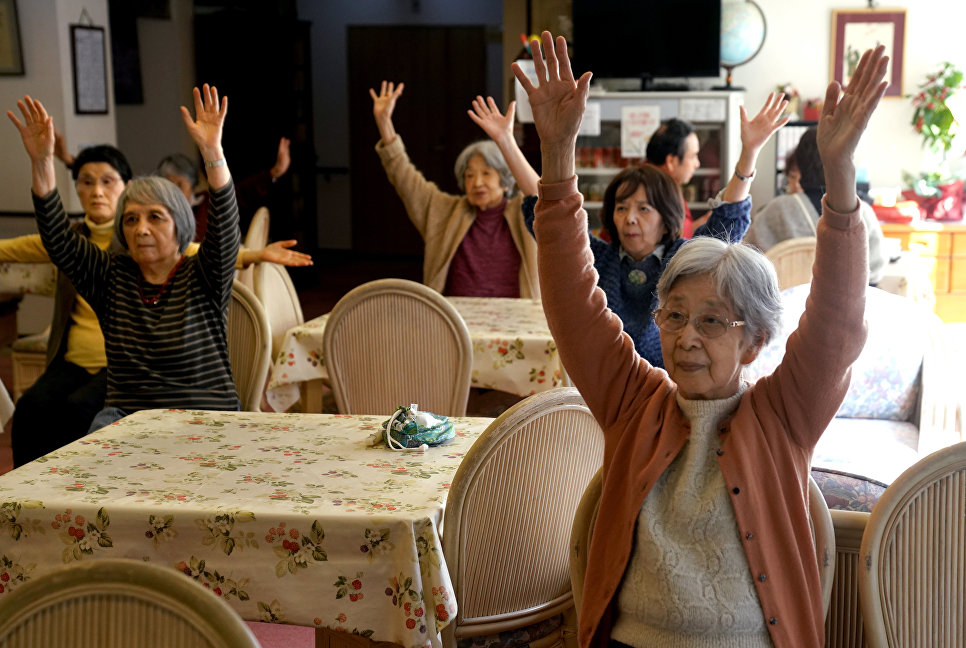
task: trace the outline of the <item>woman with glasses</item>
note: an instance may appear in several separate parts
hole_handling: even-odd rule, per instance
[[[815,271],[806,310],[776,372],[750,386],[741,379],[742,369],[778,329],[781,305],[776,276],[769,262],[752,247],[703,237],[683,245],[660,278],[656,314],[666,372],[641,359],[598,286],[575,174],[575,143],[588,92],[590,72],[574,80],[564,39],[543,32],[543,57],[534,41],[536,85],[514,64],[514,72],[529,96],[541,145],[542,167],[535,223],[542,302],[564,366],[603,430],[605,445],[601,499],[589,551],[578,633],[580,646],[794,647],[823,645],[824,625],[819,575],[811,538],[806,497],[809,465],[813,448],[846,394],[851,363],[859,356],[865,337],[866,236],[855,191],[854,150],[885,88],[883,47],[865,53],[844,95],[834,81],[827,90],[818,139],[826,174],[825,213],[819,224]]]

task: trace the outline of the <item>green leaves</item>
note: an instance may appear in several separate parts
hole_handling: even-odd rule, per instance
[[[959,124],[948,104],[953,95],[963,88],[963,72],[949,62],[944,62],[937,73],[928,75],[926,81],[919,85],[920,92],[911,96],[914,111],[911,124],[916,131],[922,135],[923,145],[938,153],[944,153],[950,149],[958,132]]]

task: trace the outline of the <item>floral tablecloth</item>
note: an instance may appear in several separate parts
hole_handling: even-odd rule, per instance
[[[0,266],[0,293],[22,294],[26,293],[53,296],[56,288],[56,267],[51,263],[25,263],[3,262]]]
[[[472,383],[474,387],[499,390],[525,397],[566,383],[566,377],[539,300],[523,299],[454,297],[448,299],[462,316],[470,332],[473,348]],[[289,331],[271,370],[266,398],[275,411],[286,411],[298,400],[300,383],[327,378],[323,355],[323,338],[327,315],[323,315]]]
[[[368,439],[385,417],[170,410],[149,410],[135,414],[0,477],[0,596],[8,595],[22,583],[68,562],[114,557],[149,561],[179,569],[227,601],[246,619],[336,629],[410,647],[439,645],[438,633],[454,615],[456,607],[438,533],[448,486],[463,456],[491,419],[455,418],[456,437],[445,445],[422,452],[392,452],[383,445],[369,448]]]

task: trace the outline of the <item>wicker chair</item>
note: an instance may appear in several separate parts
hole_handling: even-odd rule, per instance
[[[603,434],[576,389],[559,387],[530,397],[516,404],[494,420],[467,453],[453,479],[446,505],[442,538],[444,553],[458,604],[458,615],[444,630],[444,646],[463,644],[470,638],[512,631],[525,637],[530,646],[562,643],[561,614],[573,607],[568,558],[571,520],[583,490],[603,460]]]
[[[227,334],[229,354],[234,382],[244,411],[259,411],[271,361],[270,355],[271,331],[266,314],[260,302],[250,290],[237,280],[233,283],[231,299],[229,306]]]
[[[462,318],[452,305],[437,292],[421,284],[401,279],[381,279],[364,284],[347,293],[334,307],[327,320],[323,340],[323,354],[339,413],[390,415],[398,406],[416,403],[422,411],[451,416],[465,415],[471,377],[472,348],[469,333]]]
[[[962,648],[966,645],[966,499],[966,443],[959,443],[934,452],[906,470],[888,487],[872,512],[861,544],[862,567],[859,571],[859,593],[868,641],[870,647],[913,648],[939,646]]]
[[[265,207],[261,207],[255,212],[241,245],[246,249],[255,250],[263,248],[268,244],[270,223],[270,217],[269,210]],[[255,270],[253,266],[238,270],[235,278],[250,289],[254,290],[254,276]]]
[[[802,284],[811,282],[812,268],[815,257],[816,237],[800,237],[785,240],[775,245],[765,252],[765,256],[772,262],[775,267],[781,290]]]
[[[260,645],[245,622],[225,601],[174,569],[131,559],[100,559],[75,563],[31,580],[0,598],[0,645],[4,648],[35,648],[39,646],[124,646],[128,648],[154,648],[158,646],[183,646],[217,648],[256,648]]]
[[[297,292],[285,267],[272,263],[263,262],[256,265],[254,272],[254,293],[262,305],[268,317],[272,335],[271,356],[274,361],[281,348],[285,337],[290,330],[304,322],[304,318]]]

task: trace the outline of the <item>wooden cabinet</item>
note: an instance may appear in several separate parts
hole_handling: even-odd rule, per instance
[[[621,117],[624,107],[641,106],[657,106],[661,122],[671,118],[681,118],[692,124],[699,139],[699,157],[701,165],[690,182],[681,188],[692,212],[701,213],[709,208],[707,201],[725,186],[735,166],[740,150],[740,126],[739,107],[742,102],[743,93],[729,91],[657,92],[606,92],[592,91],[587,102],[599,104],[601,123],[600,135],[579,136],[577,140],[577,172],[580,192],[585,196],[584,206],[591,214],[600,208],[603,193],[611,178],[623,168],[644,160],[644,150],[634,151],[632,157],[623,157],[621,149]]]
[[[944,322],[966,322],[966,224],[961,223],[918,222],[907,224],[881,224],[884,237],[901,239],[903,249],[909,250],[919,255],[927,265],[936,300],[935,311]]]

